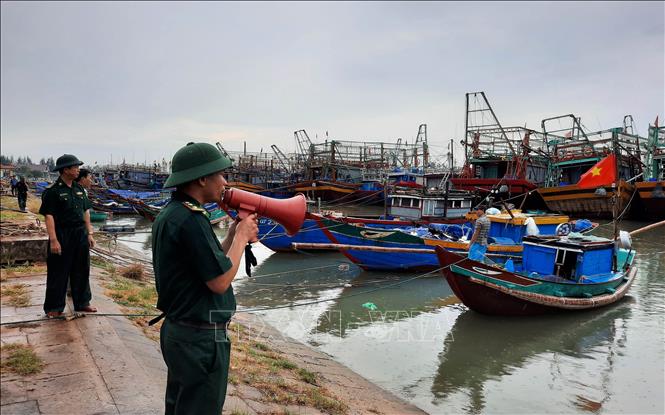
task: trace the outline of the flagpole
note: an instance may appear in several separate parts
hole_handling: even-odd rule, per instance
[[[612,210],[613,214],[613,232],[614,236],[613,240],[616,241],[619,233],[617,215],[618,217],[618,205],[621,191],[620,186],[621,183],[619,175],[619,165],[618,142],[617,144],[618,136],[617,130],[616,128],[612,130],[612,134],[613,152],[615,160],[614,166],[615,170],[615,180],[613,184],[614,189],[613,202],[613,206]],[[613,257],[613,270],[616,271],[617,265],[617,259],[615,254]]]

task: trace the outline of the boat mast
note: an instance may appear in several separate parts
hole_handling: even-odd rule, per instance
[[[612,210],[613,214],[613,240],[617,241],[619,233],[618,226],[618,206],[621,195],[621,189],[620,185],[621,183],[619,175],[619,157],[618,134],[618,129],[612,129],[612,136],[613,152],[615,160],[614,166],[615,172],[615,179],[613,185],[614,190],[613,201],[613,206]],[[613,271],[617,270],[617,253],[613,257]]]

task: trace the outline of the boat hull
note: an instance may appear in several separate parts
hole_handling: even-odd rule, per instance
[[[638,211],[638,217],[659,220],[665,219],[665,181],[647,181],[645,182],[639,182],[635,184],[639,196]]]
[[[339,249],[348,259],[365,270],[386,271],[429,271],[437,269],[439,265],[435,250],[436,246],[444,247],[449,250],[467,252],[469,247],[468,242],[445,240],[426,239],[405,233],[395,229],[377,229],[353,226],[318,217],[316,220],[323,233],[332,244],[358,247],[360,249]],[[497,245],[488,246],[489,254],[520,256],[522,251],[521,245]],[[395,252],[389,250],[394,248],[410,250],[426,250],[430,252]],[[362,249],[368,247],[379,248],[375,250]],[[381,248],[389,248],[383,252]]]
[[[508,186],[510,194],[513,196],[526,193],[536,188],[536,184],[530,181],[522,179],[504,179],[498,178],[494,179],[474,178],[451,178],[450,180],[456,190],[478,191],[482,194],[486,194],[494,187],[501,184],[504,184]]]
[[[581,189],[576,185],[563,186],[538,189],[538,192],[544,200],[549,210],[564,213],[575,216],[580,216],[598,218],[612,218],[613,214],[613,198],[615,191],[611,186],[605,186],[605,195],[600,195],[596,194],[596,188]],[[634,194],[635,188],[633,185],[622,181],[620,185],[620,192],[617,207],[617,214],[621,214],[627,206]]]
[[[621,277],[602,284],[585,285],[571,284],[571,290],[580,291],[588,288],[595,291],[592,295],[585,297],[552,294],[563,289],[562,285],[529,278],[488,266],[437,247],[437,254],[442,271],[455,295],[469,308],[480,313],[490,315],[518,316],[535,315],[593,309],[611,304],[621,299],[626,294],[636,275],[637,267],[632,267]]]

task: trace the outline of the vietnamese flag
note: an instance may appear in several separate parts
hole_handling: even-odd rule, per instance
[[[585,173],[581,175],[580,179],[577,185],[580,188],[590,188],[599,187],[613,183],[616,181],[616,169],[615,165],[616,161],[615,155],[612,154],[601,160]]]

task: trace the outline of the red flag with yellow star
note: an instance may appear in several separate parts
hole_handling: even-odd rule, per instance
[[[616,169],[615,165],[616,161],[614,153],[601,160],[585,173],[581,175],[580,179],[576,185],[580,188],[591,188],[598,187],[610,184],[616,182]]]

